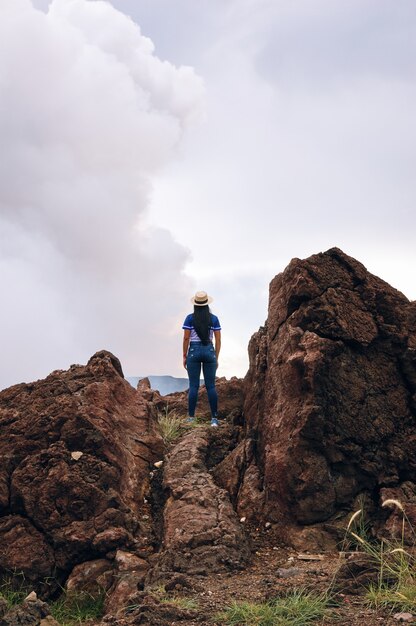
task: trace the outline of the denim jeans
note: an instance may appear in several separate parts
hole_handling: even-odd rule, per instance
[[[217,407],[218,401],[215,386],[215,379],[217,364],[215,349],[212,344],[207,345],[197,342],[190,342],[186,363],[189,380],[188,405],[188,410],[189,416],[194,417],[197,402],[200,379],[201,365],[202,365],[204,380],[207,391],[212,418],[217,416]]]

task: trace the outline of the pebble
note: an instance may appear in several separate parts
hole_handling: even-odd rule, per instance
[[[267,529],[271,527],[271,523],[270,522],[266,522],[265,524],[265,528]]]
[[[241,517],[240,520],[241,523],[244,523],[246,521],[246,517]]]
[[[76,461],[80,459],[83,456],[83,452],[81,451],[75,451],[71,453],[71,458]]]
[[[393,618],[398,621],[401,622],[409,622],[414,620],[414,615],[410,613],[404,612],[400,612],[402,613],[398,613],[394,614]]]
[[[28,596],[24,599],[24,602],[36,602],[38,598],[37,599],[37,595],[35,591],[31,591]]]
[[[298,554],[297,557],[299,560],[306,561],[322,561],[324,560],[324,556],[319,554]]]
[[[303,571],[299,568],[293,567],[289,568],[278,568],[276,571],[276,575],[280,578],[287,578],[300,575]]]
[[[158,461],[154,463],[154,465],[156,468],[160,468],[163,464],[163,460],[159,461]]]

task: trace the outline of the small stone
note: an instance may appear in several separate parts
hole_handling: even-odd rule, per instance
[[[213,594],[213,592],[209,590],[208,590],[207,594],[210,596],[214,595]]]
[[[83,452],[81,451],[75,451],[71,453],[71,458],[76,461],[77,461],[83,456]]]
[[[292,562],[296,559],[292,556],[289,556],[287,560],[290,562]]]
[[[241,517],[240,520],[241,523],[244,523],[246,521],[246,517]]]
[[[28,596],[24,599],[24,602],[36,602],[38,598],[37,599],[37,595],[35,591],[31,591]]]
[[[300,560],[307,561],[322,561],[324,560],[324,556],[319,554],[298,554],[297,558]]]
[[[273,547],[272,549],[274,550],[278,550],[278,547],[274,546]]]
[[[271,523],[270,522],[266,522],[265,524],[265,528],[267,529],[271,527]]]
[[[406,612],[400,612],[402,613],[398,613],[394,614],[393,618],[398,621],[401,622],[409,622],[414,620],[414,618],[413,614]]]
[[[300,568],[292,567],[288,568],[277,568],[276,573],[277,577],[282,578],[289,578],[294,576],[298,576],[302,571]]]
[[[163,464],[163,460],[159,461],[158,461],[154,463],[154,465],[156,468],[160,468]]]

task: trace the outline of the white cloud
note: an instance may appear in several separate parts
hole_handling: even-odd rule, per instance
[[[127,373],[165,373],[180,356],[179,340],[172,335],[172,324],[180,324],[184,305],[194,287],[182,273],[189,252],[174,241],[168,230],[147,227],[147,208],[153,176],[172,158],[185,129],[201,114],[203,84],[190,67],[177,68],[156,58],[152,42],[142,35],[138,26],[108,3],[79,0],[54,0],[46,14],[36,10],[28,0],[13,0],[0,6],[0,243],[0,265],[6,289],[0,319],[3,355],[0,382],[3,386],[45,374],[52,369],[83,361],[99,348],[110,348],[120,357]]]
[[[12,141],[3,170],[20,208],[14,212],[13,224],[57,248],[60,256],[54,255],[55,279],[42,284],[53,287],[64,275],[69,291],[85,292],[94,266],[93,279],[123,302],[141,290],[135,268],[140,266],[150,285],[173,284],[169,300],[173,315],[168,325],[146,297],[143,302],[145,317],[152,320],[150,332],[140,339],[141,350],[157,372],[177,374],[178,306],[186,314],[190,297],[179,269],[185,267],[194,288],[210,290],[224,329],[220,374],[245,373],[247,339],[265,319],[268,281],[294,257],[304,257],[337,244],[410,297],[416,298],[414,274],[415,185],[414,172],[416,137],[415,106],[416,3],[406,0],[352,0],[348,2],[294,0],[113,0],[113,6],[134,18],[156,44],[157,56],[194,65],[206,84],[206,121],[184,137],[178,153],[170,159],[186,124],[199,115],[199,88],[190,69],[177,70],[155,58],[150,41],[138,35],[135,24],[103,2],[60,1],[54,7],[62,17],[53,24],[58,43],[53,45],[55,60],[28,32],[19,41],[5,32],[7,44],[21,50],[23,41],[36,50],[31,67],[28,58],[12,66],[35,79],[29,90],[21,79],[19,102],[30,102],[34,120],[23,125],[16,101],[7,108],[18,112],[16,127],[10,114],[2,131],[18,138],[33,137],[29,142]],[[95,332],[114,339],[111,323],[121,318],[95,298],[78,298],[76,313],[62,287],[54,307],[71,308],[65,319],[90,338],[89,347]],[[31,210],[38,180],[46,181],[38,211]],[[150,334],[170,327],[163,360],[158,347],[165,339]],[[104,317],[99,327],[78,321],[97,317],[95,303]],[[90,223],[96,224],[99,204],[101,230],[95,227],[93,245],[89,233]],[[71,115],[64,113],[65,129],[59,124],[66,100],[71,101]],[[63,140],[39,142],[47,129]],[[72,207],[91,197],[72,221]],[[30,4],[8,0],[8,12]],[[124,324],[135,339],[134,319]],[[47,269],[36,273],[36,278],[52,274],[45,258]],[[169,230],[148,231],[148,222]],[[108,253],[108,244],[117,252],[116,264]],[[49,0],[32,0],[45,11]],[[141,374],[141,369],[126,366],[128,372]],[[80,162],[89,175],[79,177]],[[61,212],[52,197],[61,197]],[[26,158],[32,167],[20,169]],[[84,284],[74,287],[74,275]],[[140,142],[130,141],[130,136],[140,136]],[[144,320],[133,307],[133,317]],[[133,236],[130,223],[138,225]],[[150,201],[149,214],[142,209]],[[120,219],[113,220],[115,206]]]
[[[266,318],[267,283],[295,257],[302,258],[337,245],[411,298],[416,298],[414,271],[415,192],[416,128],[414,112],[416,105],[415,59],[416,49],[416,3],[405,0],[398,6],[394,0],[352,0],[346,3],[329,0],[232,0],[221,7],[204,5],[203,20],[212,25],[212,12],[218,17],[209,45],[192,47],[207,85],[207,121],[183,145],[181,161],[176,160],[157,180],[152,200],[152,216],[156,223],[164,223],[180,242],[192,248],[192,258],[186,269],[202,289],[207,287],[215,298],[215,309],[224,325],[222,366],[229,366],[227,374],[245,372],[247,339]],[[195,229],[195,216],[199,215],[206,227]],[[239,296],[241,288],[252,297],[242,302]],[[149,25],[149,32],[158,32],[158,21]]]

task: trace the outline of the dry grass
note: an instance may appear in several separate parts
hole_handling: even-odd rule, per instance
[[[235,602],[218,615],[217,619],[228,626],[305,626],[323,618],[327,612],[330,601],[330,596],[326,594],[317,594],[300,589],[292,591],[286,595],[264,603]]]
[[[372,584],[367,591],[366,598],[369,605],[377,609],[385,608],[403,611],[416,611],[416,571],[415,546],[405,549],[405,537],[406,525],[414,535],[414,529],[406,515],[403,505],[397,500],[390,499],[383,502],[382,506],[395,507],[400,513],[402,517],[401,536],[398,540],[386,540],[378,541],[370,540],[365,532],[355,525],[364,517],[362,509],[354,513],[349,522],[346,533],[372,560],[378,569],[378,579],[377,584]]]
[[[160,433],[165,444],[167,445],[177,440],[181,435],[185,426],[184,419],[174,410],[169,410],[168,404],[164,411],[158,413],[157,419]]]

